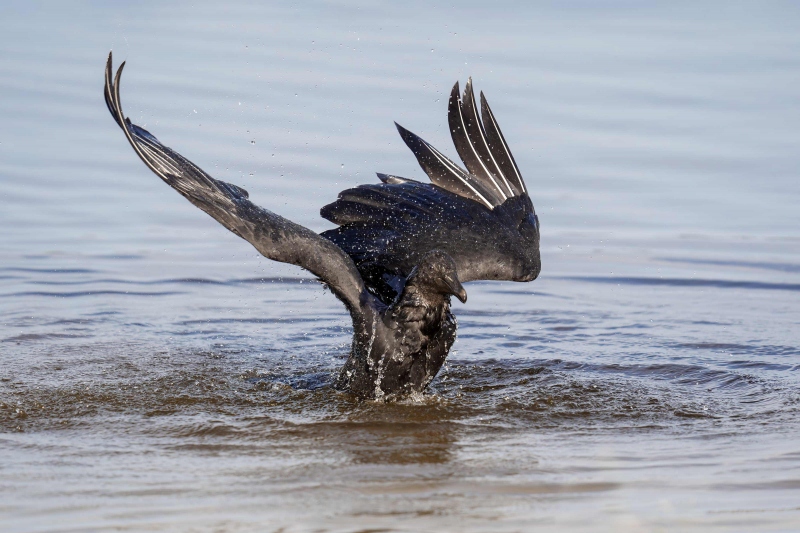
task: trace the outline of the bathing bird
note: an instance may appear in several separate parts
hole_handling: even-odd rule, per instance
[[[466,168],[460,167],[427,142],[397,124],[398,130],[432,183],[425,183],[392,175],[378,174],[381,183],[361,186],[343,191],[333,203],[322,208],[321,215],[338,226],[320,235],[251,202],[245,189],[216,179],[125,117],[121,106],[120,82],[124,61],[114,76],[110,52],[105,69],[105,100],[110,112],[141,161],[168,185],[269,259],[299,266],[314,274],[345,305],[353,322],[353,339],[350,353],[334,384],[337,388],[365,399],[392,399],[425,390],[441,368],[456,337],[457,322],[451,311],[451,295],[466,303],[468,294],[461,283],[474,280],[532,281],[540,273],[539,222],[518,167],[482,92],[479,118],[470,79],[462,99],[456,82],[448,104],[448,118],[454,145]]]

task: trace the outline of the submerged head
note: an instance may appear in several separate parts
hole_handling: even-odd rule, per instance
[[[458,278],[456,264],[452,257],[446,253],[438,250],[433,250],[424,255],[409,277],[409,281],[418,287],[444,295],[454,295],[464,304],[467,300],[467,293]]]
[[[540,241],[540,234],[539,221],[529,196],[524,194],[509,199],[501,206],[497,208],[498,216],[506,217],[506,224],[511,227],[516,227],[518,233],[521,238],[521,243],[513,255],[517,261],[507,266],[514,268],[513,281],[528,282],[537,278],[541,270]]]
[[[521,281],[525,282],[535,280],[538,276],[541,270],[540,243],[539,221],[534,211],[525,215],[520,222],[518,226],[518,230],[526,245],[524,256],[525,260],[521,266],[520,274],[515,281]]]

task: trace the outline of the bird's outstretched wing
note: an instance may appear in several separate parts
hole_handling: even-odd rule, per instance
[[[337,201],[321,209],[321,215],[341,227],[323,233],[353,258],[368,286],[386,301],[395,292],[386,280],[394,276],[406,276],[419,258],[432,249],[442,249],[455,259],[461,281],[482,280],[530,281],[539,275],[540,266],[538,219],[517,166],[485,98],[481,92],[482,121],[478,114],[470,79],[461,100],[457,82],[453,88],[448,107],[448,116],[453,142],[467,170],[461,168],[421,138],[398,125],[398,130],[433,184],[378,174],[383,184],[367,185],[343,191]]]
[[[365,286],[351,258],[333,243],[310,230],[258,206],[249,201],[247,191],[234,185],[215,179],[181,155],[162,144],[146,130],[134,124],[123,115],[120,98],[120,78],[125,63],[123,62],[112,80],[112,56],[110,52],[107,63],[105,77],[105,99],[109,110],[137,154],[148,167],[165,182],[228,229],[249,242],[267,258],[300,266],[313,273],[329,286],[336,296],[343,301],[354,318],[360,313],[360,300],[365,291]]]

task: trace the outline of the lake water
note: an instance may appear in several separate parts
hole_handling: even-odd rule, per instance
[[[262,7],[216,3],[44,4],[10,1],[0,5],[0,527],[4,531],[408,531],[798,531],[800,524],[800,12],[797,4],[592,2],[479,4],[334,2]],[[398,403],[358,402],[329,388],[331,378],[347,356],[351,332],[345,308],[301,269],[270,262],[165,186],[139,162],[105,108],[102,95],[104,61],[112,48],[117,62],[128,60],[122,91],[123,106],[132,119],[215,176],[247,188],[255,202],[318,231],[332,227],[317,214],[343,188],[376,181],[375,170],[420,179],[423,174],[393,128],[394,119],[455,158],[447,130],[446,103],[453,82],[471,77],[491,103],[528,185],[542,225],[542,276],[529,283],[468,283],[469,304],[454,303],[461,329],[448,363],[425,398]]]

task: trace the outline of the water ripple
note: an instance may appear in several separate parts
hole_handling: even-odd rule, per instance
[[[800,291],[800,284],[794,283],[781,283],[748,281],[704,279],[633,277],[595,276],[562,276],[558,279],[574,280],[579,281],[623,285],[638,285],[682,287],[706,287],[732,289],[774,290],[789,291]]]
[[[0,294],[0,298],[35,296],[65,298],[74,298],[90,296],[120,295],[125,296],[163,296],[185,294],[178,291],[155,291],[151,292],[139,291],[92,290],[87,291],[67,292],[57,292],[29,291],[13,293]]]

